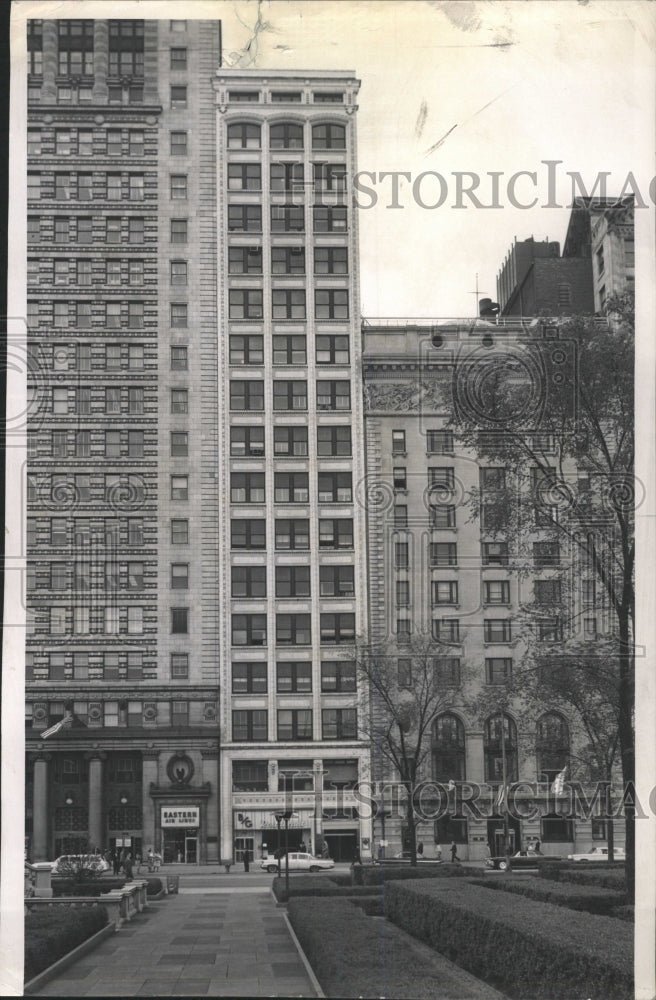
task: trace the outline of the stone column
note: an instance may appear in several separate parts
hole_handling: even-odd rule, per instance
[[[313,759],[313,766],[314,788],[314,828],[312,831],[312,841],[310,849],[313,853],[320,853],[323,845],[323,777],[324,767],[322,759]]]
[[[159,751],[142,751],[142,825],[143,849],[146,853],[151,846],[155,852],[163,853],[163,846],[157,839],[157,826],[154,801],[150,793],[150,785],[158,785],[158,773]]]
[[[89,794],[88,806],[89,812],[89,851],[99,848],[104,851],[107,847],[103,819],[103,762],[107,755],[103,752],[95,752],[86,755],[89,765],[89,776],[88,780]]]
[[[109,66],[109,48],[108,44],[109,36],[108,21],[96,19],[94,23],[94,69],[93,102],[107,103],[108,95],[107,79]]]
[[[219,861],[219,767],[218,763],[219,757],[218,749],[201,750],[202,766],[202,781],[210,785],[210,795],[206,801],[205,812],[206,817],[205,830],[205,844],[199,844],[199,854],[202,849],[205,853],[203,861],[215,863]]]
[[[220,825],[221,837],[220,858],[223,862],[232,860],[234,847],[233,840],[232,779],[232,759],[226,754],[222,754],[220,761]]]
[[[48,763],[51,759],[51,753],[38,754],[34,762],[33,799],[33,832],[32,861],[41,861],[48,860],[49,848],[48,793]]]
[[[58,37],[57,22],[53,20],[43,20],[43,77],[41,97],[43,103],[56,103],[57,97],[57,92],[55,79],[58,66]]]

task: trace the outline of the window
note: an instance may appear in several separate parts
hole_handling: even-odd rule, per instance
[[[259,125],[247,123],[232,123],[227,126],[228,149],[259,149],[261,145],[261,129]]]
[[[122,226],[121,219],[113,217],[105,220],[106,229],[105,230],[106,242],[114,244],[120,243],[122,238]],[[112,271],[110,267],[109,271],[111,276]],[[117,273],[115,268],[113,273]]]
[[[315,319],[338,319],[343,320],[348,319],[349,314],[348,303],[348,291],[344,290],[337,290],[317,289],[315,292]]]
[[[232,410],[249,411],[260,411],[264,409],[264,382],[261,380],[235,380],[230,381],[230,407]]]
[[[336,124],[323,124],[319,125],[314,125],[312,129],[312,145],[313,149],[345,149],[345,126]]]
[[[353,549],[353,521],[349,518],[338,518],[336,519],[320,519],[319,524],[319,547],[329,549]]]
[[[187,414],[189,409],[188,404],[188,389],[172,389],[170,397],[170,411],[174,414]]]
[[[341,709],[322,709],[322,735],[324,740],[352,739],[357,737],[357,714],[356,709],[346,708]]]
[[[346,380],[317,380],[316,384],[317,400],[317,409],[322,410],[350,410],[351,406],[350,383]]]
[[[432,772],[433,780],[444,782],[465,780],[465,733],[463,724],[459,718],[451,713],[444,713],[436,718],[433,724],[431,734]]]
[[[171,531],[171,544],[188,544],[189,540],[189,523],[187,519],[179,519],[175,518],[170,521]]]
[[[437,430],[429,430],[427,433],[427,452],[430,454],[453,454],[454,446],[453,434],[451,431]]]
[[[27,38],[28,58],[29,62],[28,69],[29,74],[35,76],[42,76],[42,70],[43,30],[43,23],[41,19],[31,19],[27,21]]]
[[[177,607],[171,609],[171,630],[172,634],[188,634],[188,627],[189,609],[187,608]]]
[[[186,244],[188,240],[188,219],[171,219],[170,224],[170,243]]]
[[[270,134],[270,149],[303,149],[303,127],[301,124],[289,123],[270,124],[269,136]]]
[[[318,365],[329,364],[348,364],[350,355],[349,352],[349,336],[320,335],[316,335],[315,339],[316,349],[316,361]]]
[[[271,262],[273,274],[294,274],[301,275],[305,274],[305,247],[274,247],[271,248]]]
[[[534,580],[534,594],[536,603],[542,605],[556,605],[561,603],[561,583],[560,579],[551,579],[547,580]]]
[[[546,567],[555,566],[560,564],[560,547],[558,542],[542,542],[533,542],[533,559],[535,567]]]
[[[562,624],[556,616],[552,618],[543,619],[538,622],[538,637],[540,641],[551,642],[555,642],[562,641]]]
[[[406,436],[404,430],[392,430],[392,454],[406,454]]]
[[[431,581],[431,596],[433,605],[446,604],[458,604],[458,585],[457,581]]]
[[[268,736],[268,715],[266,710],[233,710],[232,717],[232,736],[234,742],[243,742],[266,741]]]
[[[494,565],[508,566],[508,544],[505,542],[485,542],[482,547],[483,562],[483,566]]]
[[[394,565],[395,569],[407,569],[409,565],[409,548],[407,542],[394,542]]]
[[[451,656],[436,656],[433,664],[436,683],[441,687],[456,687],[460,685],[460,658]]]
[[[229,313],[230,319],[263,319],[263,294],[261,289],[231,289],[229,292]]]
[[[188,180],[187,175],[179,174],[172,174],[170,177],[170,196],[172,200],[183,200],[187,199],[188,185]]]
[[[68,399],[68,387],[54,387],[53,390],[52,413],[56,415],[62,415],[67,414],[69,410]]]
[[[233,598],[265,598],[267,593],[266,580],[266,566],[231,566],[231,594]]]
[[[406,607],[410,605],[410,585],[408,580],[397,580],[395,585],[396,593],[396,605],[399,607]]]
[[[439,542],[435,543],[430,543],[429,550],[430,567],[453,566],[457,565],[457,543],[448,542],[448,543]]]
[[[170,70],[187,70],[187,48],[183,47],[170,47]]]
[[[106,176],[106,199],[120,201],[122,196],[122,181],[121,174],[117,173],[115,174],[111,173]]]
[[[443,529],[456,527],[456,509],[454,505],[444,505],[432,502],[429,508],[430,522],[431,529]]]
[[[275,591],[276,597],[310,597],[310,568],[307,564],[301,566],[277,566],[275,573]]]
[[[78,217],[76,221],[76,237],[78,243],[89,243],[93,242],[93,238],[92,219],[89,217]]]
[[[584,636],[588,639],[596,638],[597,634],[597,620],[593,617],[591,618],[587,617],[583,619],[584,632]]]
[[[144,239],[144,222],[143,218],[135,218],[133,217],[128,219],[128,240],[130,244],[143,243]]]
[[[133,327],[142,328],[144,324],[144,306],[143,302],[137,302],[133,301],[128,303],[128,326]]]
[[[305,228],[304,209],[303,205],[275,205],[271,207],[271,230],[274,233],[293,232],[303,232]]]
[[[57,156],[68,155],[72,154],[74,140],[71,131],[67,129],[57,129],[55,132],[55,153]]]
[[[189,719],[189,709],[188,702],[184,701],[173,701],[171,704],[171,726],[187,726]]]
[[[348,226],[348,220],[347,209],[344,205],[328,206],[315,205],[313,208],[313,229],[314,233],[328,233],[337,232],[346,233]]]
[[[541,838],[544,843],[574,843],[574,825],[572,820],[564,818],[560,815],[544,815],[541,819]]]
[[[265,474],[259,472],[241,473],[233,472],[231,475],[231,503],[265,503]]]
[[[486,683],[491,684],[502,684],[511,679],[512,673],[512,659],[503,657],[485,658]]]
[[[485,780],[489,782],[501,782],[503,778],[503,756],[506,760],[506,779],[511,782],[517,781],[518,773],[517,746],[517,731],[514,721],[506,714],[490,717],[485,721],[483,737],[485,768]]]
[[[296,710],[279,710],[277,714],[277,737],[279,741],[302,740],[312,740],[312,711],[309,709],[298,709]]]
[[[231,246],[229,249],[229,274],[262,274],[262,248],[258,246],[256,247],[239,247]]]
[[[311,645],[311,616],[308,614],[276,614],[276,645]]]
[[[189,585],[189,566],[185,563],[173,563],[171,566],[171,574],[170,583],[171,589],[188,589]]]
[[[279,503],[307,503],[309,500],[309,478],[307,472],[280,473],[276,472],[274,475],[274,502]]]
[[[135,415],[144,413],[144,389],[141,387],[130,387],[128,390],[128,413]]]
[[[607,840],[607,833],[606,820],[596,817],[591,817],[591,836],[593,841],[603,840]]]
[[[187,105],[187,89],[186,85],[171,85],[170,90],[170,106],[172,110],[186,109]]]
[[[439,642],[447,644],[460,644],[460,624],[459,619],[455,618],[443,618],[432,620],[432,634],[434,639]]]
[[[313,175],[315,190],[320,191],[329,191],[343,193],[346,188],[346,165],[341,163],[335,163],[315,162],[313,165]]]
[[[133,370],[142,369],[144,366],[144,350],[143,345],[135,344],[128,344],[128,369]]]
[[[187,155],[188,149],[188,133],[185,131],[170,131],[170,155],[175,156],[180,156]]]
[[[134,546],[139,546],[143,545],[144,536],[143,529],[143,520],[140,518],[129,518],[127,523],[128,529],[127,536],[129,545]]]
[[[263,694],[267,692],[267,661],[254,661],[252,662],[232,662],[232,694]]]
[[[309,521],[306,519],[293,519],[277,518],[275,521],[275,546],[276,550],[305,550],[309,549]]]
[[[351,430],[350,426],[328,426],[320,425],[317,429],[317,455],[323,457],[343,457],[350,456],[352,452],[351,443]]]
[[[353,642],[355,637],[355,615],[352,613],[340,613],[334,614],[326,613],[322,613],[320,617],[320,640],[322,644],[327,643],[345,643]]]
[[[181,345],[171,346],[170,353],[170,370],[187,370],[188,366],[188,350],[187,346]]]
[[[510,600],[509,581],[484,581],[484,604],[509,604]]]
[[[260,205],[238,205],[232,204],[228,206],[228,232],[262,232],[262,211]]]
[[[274,454],[277,456],[296,457],[304,457],[308,455],[308,427],[295,425],[290,427],[282,426],[274,426]]]
[[[129,174],[129,200],[144,200],[144,174]]]
[[[128,133],[129,152],[130,156],[141,157],[144,155],[144,131],[132,129]]]
[[[405,467],[397,467],[399,466],[393,468],[393,484],[394,490],[407,490],[407,471]]]
[[[408,507],[404,504],[396,504],[393,508],[393,524],[395,528],[408,528]]]
[[[320,503],[338,502],[339,503],[348,503],[352,502],[352,475],[350,472],[338,473],[332,473],[320,472],[318,475],[318,498]]]
[[[187,679],[189,672],[189,658],[187,653],[176,652],[170,654],[170,673],[172,679]]]
[[[326,660],[321,662],[321,692],[356,692],[356,672],[355,665],[352,661],[344,660]]]
[[[273,338],[273,364],[298,365],[307,363],[306,348],[306,337],[303,335],[275,335]]]
[[[343,103],[344,95],[342,92],[313,92],[313,99],[314,103]]]
[[[311,693],[312,687],[312,664],[308,661],[278,661],[276,665],[277,693]]]
[[[304,380],[295,380],[291,381],[281,380],[275,380],[273,386],[273,408],[278,411],[285,410],[307,410],[307,382]]]
[[[233,519],[231,522],[231,547],[234,549],[264,549],[266,545],[266,532],[264,519]]]
[[[230,453],[232,457],[264,456],[264,428],[260,426],[234,426],[230,428]]]
[[[486,619],[484,622],[484,641],[487,643],[505,643],[511,641],[511,622],[506,619]]]
[[[260,95],[258,91],[234,91],[230,90],[228,95],[231,102],[250,103],[257,103],[260,99]]]
[[[261,165],[258,163],[228,163],[228,190],[261,190],[262,185],[261,180]]]
[[[305,291],[302,289],[274,289],[272,293],[272,319],[305,319],[306,314],[305,297]]]
[[[105,458],[118,458],[121,454],[121,434],[117,431],[105,431]]]
[[[581,598],[584,603],[595,604],[596,598],[596,582],[594,578],[586,578],[581,581]]]
[[[171,500],[188,500],[188,476],[172,475],[171,478]]]
[[[265,646],[267,642],[267,614],[232,614],[232,644],[236,646]]]

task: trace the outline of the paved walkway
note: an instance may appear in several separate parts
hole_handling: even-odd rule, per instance
[[[41,989],[37,996],[63,997],[120,996],[265,996],[316,997],[315,992],[284,919],[284,909],[276,907],[269,888],[261,889],[254,887],[247,891],[187,889],[156,902],[93,951]]]

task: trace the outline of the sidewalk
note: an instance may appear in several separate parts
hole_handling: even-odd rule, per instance
[[[37,996],[61,997],[122,996],[269,996],[316,997],[315,993],[284,919],[284,910],[276,907],[268,887],[248,893],[186,889],[182,895],[170,895],[154,903],[92,952],[41,989]]]

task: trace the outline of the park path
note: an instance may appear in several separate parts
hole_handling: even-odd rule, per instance
[[[284,918],[284,909],[276,906],[269,888],[249,887],[234,889],[188,888],[155,902],[93,951],[40,989],[36,996],[63,997],[120,996],[266,996],[313,997],[317,996]]]

